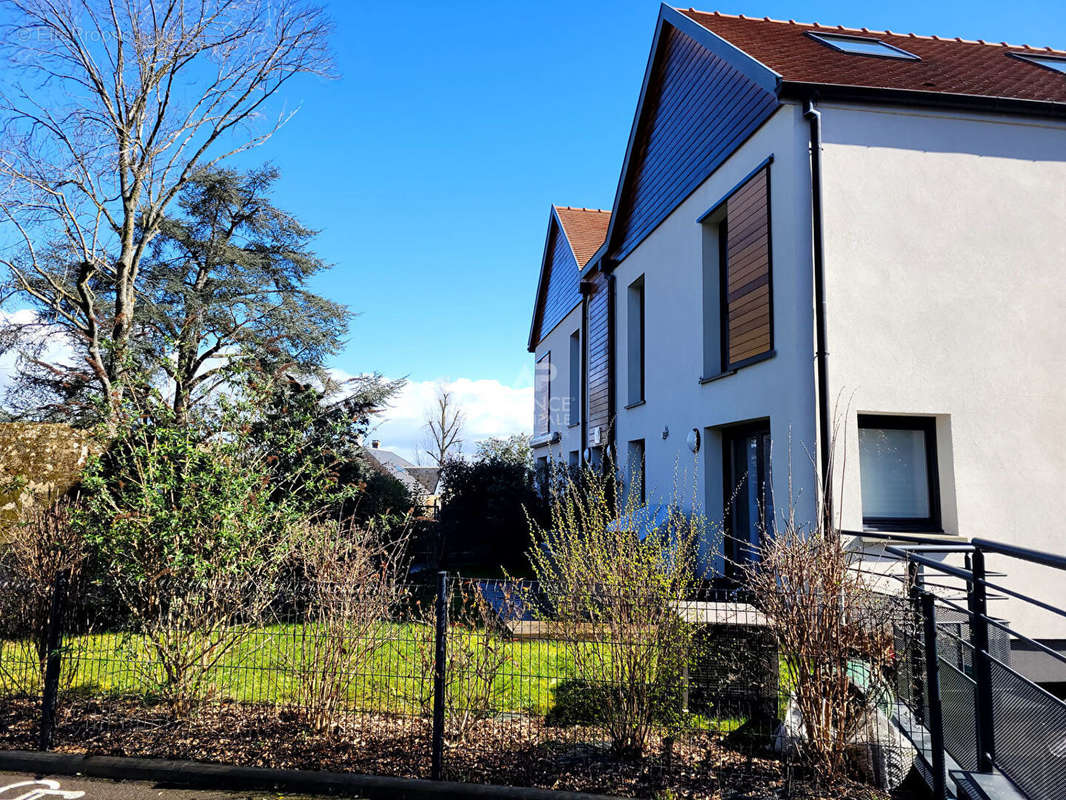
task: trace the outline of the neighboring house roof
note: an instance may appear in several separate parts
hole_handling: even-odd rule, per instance
[[[533,353],[538,342],[580,303],[579,278],[582,269],[604,242],[611,216],[610,212],[602,210],[553,205],[550,210],[549,220],[528,344],[529,351]]]
[[[411,471],[420,469],[396,453],[376,447],[364,448],[362,452],[385,473],[400,481],[408,491],[417,496],[422,496],[430,492],[422,480],[415,476]]]
[[[611,216],[610,211],[597,209],[581,208],[566,206],[554,206],[559,221],[576,259],[578,267],[584,267],[603,243]]]
[[[1065,56],[1066,51],[1000,43],[831,26],[696,11],[690,8],[679,11],[780,75],[782,81],[882,89],[1066,103],[1066,78],[1062,73],[1019,58],[1013,54]],[[889,58],[841,52],[811,37],[810,33],[837,34],[876,39],[919,57],[916,59]]]
[[[432,495],[436,494],[438,488],[440,476],[440,469],[437,467],[422,467],[412,466],[405,469],[423,488],[426,493]]]

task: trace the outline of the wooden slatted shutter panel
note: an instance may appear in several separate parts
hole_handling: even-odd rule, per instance
[[[726,370],[772,350],[772,322],[770,220],[769,207],[769,167],[764,167],[734,193],[727,201],[725,299],[725,311],[727,323],[724,327]]]

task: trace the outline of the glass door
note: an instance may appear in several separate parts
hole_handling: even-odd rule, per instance
[[[770,434],[768,422],[757,425],[723,431],[725,511],[724,517],[725,531],[724,551],[726,576],[733,579],[739,578],[742,566],[756,559],[763,534],[772,530],[773,520],[772,492],[770,474]]]

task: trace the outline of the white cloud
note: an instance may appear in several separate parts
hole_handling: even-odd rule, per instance
[[[371,432],[371,438],[380,439],[382,448],[391,450],[413,462],[417,462],[426,440],[425,417],[435,402],[438,387],[442,386],[451,392],[457,406],[463,412],[462,453],[473,454],[478,442],[493,436],[505,436],[531,430],[533,415],[533,388],[529,386],[508,386],[496,380],[459,378],[455,380],[408,382],[381,417]],[[428,457],[423,453],[421,459],[425,463]]]

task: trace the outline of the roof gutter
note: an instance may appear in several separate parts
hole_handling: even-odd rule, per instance
[[[824,240],[822,206],[822,166],[821,162],[822,140],[821,113],[816,109],[813,97],[805,100],[804,117],[809,122],[810,148],[812,244],[815,302],[816,375],[818,400],[818,430],[820,481],[822,488],[822,513],[823,532],[831,531],[833,518],[832,462],[828,368],[827,331],[827,306],[824,273]]]
[[[909,90],[789,81],[782,81],[779,90],[779,98],[809,102],[811,97],[817,96],[821,102],[830,101],[879,104],[981,113],[1019,115],[1037,117],[1066,118],[1066,103],[1052,102],[990,96],[954,94],[943,92]]]

